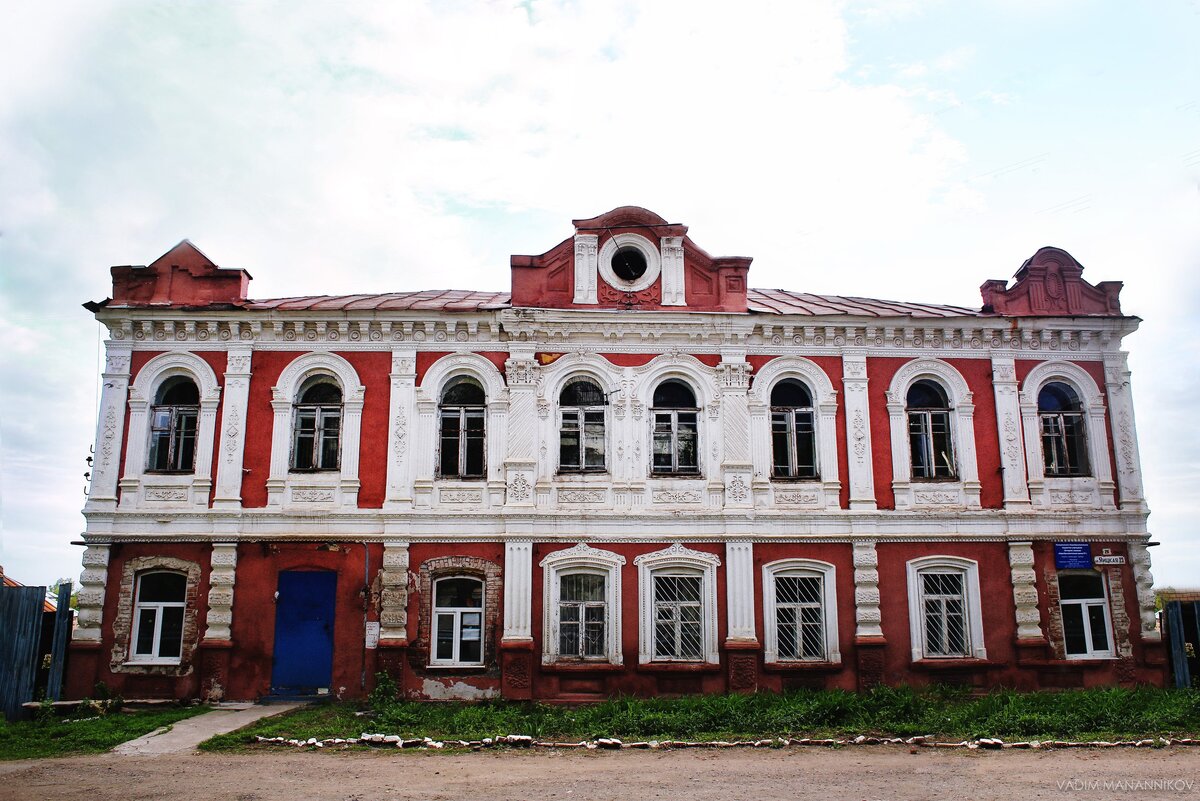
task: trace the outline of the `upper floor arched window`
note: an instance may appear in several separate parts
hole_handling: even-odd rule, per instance
[[[681,380],[669,379],[659,384],[653,393],[653,445],[652,474],[677,474],[692,475],[699,474],[698,447],[698,425],[699,411],[694,390]]]
[[[341,389],[331,376],[320,374],[308,378],[301,386],[294,404],[293,444],[291,469],[298,471],[338,470],[339,466],[343,396]]]
[[[952,479],[956,477],[955,459],[950,406],[945,390],[937,382],[927,379],[921,379],[912,384],[906,395],[906,404],[912,475],[913,480]]]
[[[1045,475],[1051,477],[1080,477],[1090,475],[1083,407],[1078,395],[1070,386],[1061,382],[1049,382],[1038,393],[1038,413],[1045,470]]]
[[[147,469],[152,471],[189,473],[194,470],[200,401],[199,391],[195,382],[188,376],[175,376],[164,381],[158,390],[151,413],[151,433],[149,459]]]
[[[605,417],[607,400],[601,388],[591,379],[581,378],[570,381],[563,389],[559,397],[560,423],[559,470],[566,472],[598,472],[606,469],[605,446]]]
[[[777,478],[808,479],[819,478],[815,432],[815,415],[811,391],[802,383],[794,379],[786,379],[773,386],[771,394],[772,476]]]
[[[473,378],[463,376],[450,381],[443,391],[439,408],[439,421],[440,427],[439,476],[453,478],[482,478],[486,475],[485,441],[486,397],[483,387]]]

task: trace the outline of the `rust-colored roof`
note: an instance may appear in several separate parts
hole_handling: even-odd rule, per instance
[[[410,311],[467,312],[508,308],[511,296],[505,292],[479,292],[460,290],[427,290],[429,291],[333,296],[313,296],[250,301],[245,308],[257,311],[273,310],[294,311]]]
[[[880,300],[868,298],[809,294],[777,289],[749,289],[747,295],[748,305],[752,312],[808,316],[835,316],[840,315],[874,317],[887,317],[904,316],[916,318],[945,318],[982,315],[980,310],[954,306]]]
[[[468,312],[508,308],[511,304],[509,293],[456,290],[429,290],[418,292],[329,296],[312,296],[249,301],[244,308],[254,311],[413,311]],[[747,294],[749,311],[758,313],[807,316],[832,316],[946,318],[981,315],[980,310],[954,306],[880,300],[867,298],[820,295],[775,289],[749,289]]]

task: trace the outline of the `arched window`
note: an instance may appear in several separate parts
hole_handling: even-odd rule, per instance
[[[486,399],[482,386],[472,378],[460,377],[450,382],[443,392],[440,407],[440,443],[439,476],[453,478],[480,478],[485,476],[486,470],[484,442],[485,438]]]
[[[1057,577],[1059,589],[1065,651],[1068,658],[1110,658],[1115,656],[1112,645],[1111,626],[1103,576],[1095,571],[1060,572]]]
[[[811,392],[804,384],[794,379],[787,379],[777,383],[771,391],[772,475],[777,478],[808,479],[818,479],[817,453],[815,435],[815,416]]]
[[[1065,383],[1051,381],[1042,388],[1038,396],[1038,413],[1046,477],[1080,477],[1090,475],[1083,408],[1077,393]]]
[[[148,471],[191,473],[194,469],[197,431],[199,412],[199,391],[195,382],[190,377],[176,376],[165,380],[158,390],[151,413],[151,434]]]
[[[920,480],[953,479],[956,475],[954,448],[951,421],[951,411],[945,390],[933,380],[923,379],[914,383],[907,392],[906,405],[912,472],[912,479]]]
[[[698,448],[698,422],[699,410],[693,390],[681,381],[672,379],[660,383],[653,394],[653,451],[652,474],[699,475]]]
[[[437,579],[433,586],[434,603],[433,610],[434,637],[431,664],[475,666],[483,664],[484,652],[484,581],[470,577],[454,576]]]
[[[342,413],[342,391],[331,376],[317,375],[309,378],[301,385],[294,407],[293,441],[291,470],[312,471],[335,470],[339,469],[340,440]]]
[[[605,414],[606,398],[600,387],[590,379],[576,379],[568,383],[563,389],[559,396],[560,416],[560,444],[559,469],[564,472],[583,472],[602,471],[606,468],[605,449]]]
[[[177,663],[181,657],[186,596],[186,578],[183,574],[171,572],[147,572],[138,575],[134,608],[132,661],[142,662]]]

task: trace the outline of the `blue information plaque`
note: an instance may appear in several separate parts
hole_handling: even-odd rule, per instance
[[[1090,569],[1092,566],[1091,547],[1089,542],[1055,542],[1054,547],[1056,569]]]

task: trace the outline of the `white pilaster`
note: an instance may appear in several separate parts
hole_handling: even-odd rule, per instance
[[[523,641],[532,639],[531,621],[532,617],[532,541],[510,541],[505,543],[504,592],[504,625],[503,640],[508,641]]]
[[[748,395],[750,366],[745,360],[743,353],[722,353],[722,361],[719,367],[719,381],[721,388],[720,405],[716,413],[721,429],[722,445],[721,453],[722,457],[721,466],[725,505],[731,507],[752,507],[754,502],[752,490],[753,470],[750,436],[750,416]]]
[[[1034,565],[1034,555],[1031,542],[1009,542],[1009,559],[1011,580],[1013,591],[1018,640],[1044,640],[1039,608],[1039,602]]]
[[[386,640],[407,641],[408,573],[409,567],[409,546],[408,542],[391,540],[384,543],[383,566],[381,573],[380,620],[381,627],[380,638]]]
[[[96,435],[90,490],[85,512],[116,510],[120,455],[124,431],[125,411],[128,396],[131,356],[131,346],[108,341],[107,353]]]
[[[882,638],[878,562],[875,540],[855,541],[853,548],[853,556],[855,591],[856,637]]]
[[[413,440],[409,433],[416,413],[415,400],[415,349],[398,349],[392,351],[390,382],[387,481],[384,508],[391,510],[411,505],[413,496],[412,474],[413,460],[410,453],[410,444]]]
[[[505,365],[508,388],[507,430],[504,480],[506,485],[505,504],[511,506],[531,506],[535,505],[536,461],[535,445],[538,420],[537,415],[536,391],[540,373],[539,367],[532,357],[532,352],[518,352],[514,350]]]
[[[1160,641],[1161,634],[1156,625],[1155,607],[1154,580],[1151,571],[1151,559],[1147,545],[1139,543],[1131,543],[1128,547],[1135,581],[1139,610],[1141,636],[1144,641]]]
[[[753,543],[744,541],[726,542],[727,640],[757,642],[755,623],[753,556]]]
[[[848,445],[849,479],[849,500],[851,509],[873,510],[877,508],[874,486],[869,402],[867,390],[868,384],[865,352],[849,350],[843,354],[844,399],[846,410],[846,433]]]
[[[231,348],[228,353],[224,384],[222,414],[222,428],[217,456],[217,483],[213,506],[217,509],[237,509],[241,507],[242,472],[244,455],[246,419],[251,368],[252,352],[250,348]]]
[[[662,237],[660,241],[662,294],[662,305],[667,306],[686,306],[683,238],[678,236]]]
[[[1014,360],[1010,357],[994,356],[992,360],[992,375],[1000,449],[1005,508],[1030,507],[1030,502],[1026,475],[1025,450],[1021,429],[1021,414]]]
[[[81,574],[77,596],[78,604],[77,627],[71,638],[78,641],[99,642],[101,638],[104,600],[110,549],[108,545],[91,544],[85,549],[82,559],[83,569]]]
[[[594,304],[598,303],[597,296],[598,264],[597,260],[598,248],[598,236],[593,234],[577,234],[574,239],[574,295],[573,302],[577,304]]]
[[[1121,508],[1128,510],[1145,510],[1138,443],[1130,385],[1130,374],[1125,351],[1105,355],[1105,375],[1116,462],[1116,476]]]
[[[221,641],[230,640],[232,636],[231,631],[234,591],[236,580],[237,542],[215,542],[212,546],[209,583],[208,606],[204,639]]]

